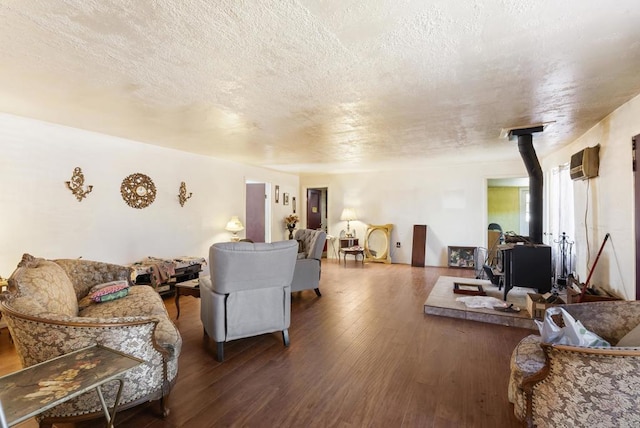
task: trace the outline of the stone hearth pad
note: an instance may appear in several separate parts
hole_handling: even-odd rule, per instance
[[[477,279],[445,276],[440,276],[424,304],[424,310],[425,314],[451,317],[476,321],[537,330],[537,326],[526,310],[526,295],[536,291],[531,289],[520,287],[515,287],[510,290],[507,297],[507,302],[519,307],[521,312],[503,312],[485,308],[469,308],[463,303],[457,302],[455,298],[463,296],[453,292],[455,282],[467,284],[481,285],[487,295],[503,300],[503,291],[489,281]]]

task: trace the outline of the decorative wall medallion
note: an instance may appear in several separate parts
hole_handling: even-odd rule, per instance
[[[179,190],[179,194],[178,196],[180,204],[183,208],[185,201],[192,197],[192,192],[187,193],[186,186],[185,182],[181,182],[181,184]]]
[[[155,200],[156,192],[156,188],[151,178],[145,174],[135,173],[126,177],[121,184],[121,194],[124,201],[130,206],[134,208],[141,209],[147,207]]]

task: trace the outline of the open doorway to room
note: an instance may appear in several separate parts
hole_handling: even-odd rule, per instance
[[[484,258],[482,263],[498,270],[502,270],[500,254],[497,247],[504,243],[506,235],[521,236],[527,236],[529,232],[529,177],[516,177],[512,178],[487,179],[487,194],[486,257],[479,250],[478,254]],[[481,259],[475,262],[480,263]]]
[[[246,238],[254,242],[271,242],[271,228],[265,226],[271,224],[270,220],[271,216],[269,195],[271,194],[271,183],[255,182],[247,180],[245,184],[246,186],[245,196],[246,200],[245,205],[245,234]]]
[[[328,188],[307,188],[307,195],[306,228],[316,230],[320,229],[327,232],[327,215],[328,211],[327,207],[328,193]]]
[[[524,236],[528,236],[529,232],[529,181],[528,177],[522,177],[518,178],[487,179],[487,214],[488,224],[496,224],[500,226],[503,233],[507,233]]]
[[[322,230],[326,233],[328,233],[328,188],[324,187],[322,188],[307,188],[306,221],[306,228],[316,230]],[[327,245],[326,241],[323,250],[323,257],[326,257]]]

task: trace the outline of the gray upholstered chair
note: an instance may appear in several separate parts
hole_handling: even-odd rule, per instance
[[[319,284],[321,273],[321,260],[324,246],[326,239],[326,234],[324,231],[307,229],[298,229],[295,234],[295,238],[300,244],[298,256],[296,263],[293,280],[291,286],[291,292],[313,289],[320,298]]]
[[[201,318],[204,328],[204,333],[217,343],[217,358],[221,363],[224,359],[224,343],[233,340],[282,330],[284,345],[289,346],[288,328],[290,324],[291,296],[291,282],[296,261],[297,245],[296,240],[271,243],[226,242],[211,245],[209,255],[210,277],[200,277],[201,301]]]

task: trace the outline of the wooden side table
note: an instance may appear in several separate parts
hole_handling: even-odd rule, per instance
[[[0,400],[4,412],[2,416],[6,418],[6,426],[13,426],[80,395],[95,389],[100,400],[107,422],[107,427],[112,428],[124,383],[123,373],[145,362],[144,361],[109,348],[98,345],[93,345],[29,367],[0,378]],[[111,413],[106,403],[101,388],[105,384],[116,380],[119,384]]]
[[[176,295],[175,298],[175,303],[177,311],[177,315],[176,319],[179,318],[180,314],[179,300],[181,295],[188,296],[193,296],[200,299],[199,279],[195,279],[175,284]]]

